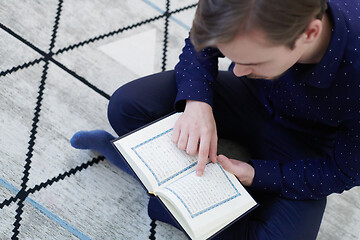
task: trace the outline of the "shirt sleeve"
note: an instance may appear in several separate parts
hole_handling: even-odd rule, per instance
[[[336,139],[332,156],[316,159],[304,159],[283,164],[279,164],[279,161],[251,160],[255,170],[255,175],[251,189],[257,191],[277,193],[285,198],[301,200],[310,199],[320,199],[332,193],[340,193],[360,184],[360,143],[359,139],[360,127],[360,119],[355,120],[347,120],[341,126]]]
[[[200,51],[196,51],[188,36],[185,40],[185,45],[179,58],[180,60],[175,67],[175,73],[178,92],[175,101],[175,106],[176,110],[181,111],[184,109],[186,100],[195,100],[205,102],[212,106],[213,106],[213,92],[212,85],[216,78],[218,73],[218,57],[222,55],[218,49],[214,48],[206,48]]]

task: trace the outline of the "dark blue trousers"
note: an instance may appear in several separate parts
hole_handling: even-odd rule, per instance
[[[285,162],[308,157],[315,157],[328,149],[320,149],[314,144],[309,143],[309,138],[300,133],[287,129],[272,121],[271,117],[244,83],[230,72],[220,72],[214,88],[214,103],[213,110],[217,126],[218,137],[240,141],[248,150],[252,158],[270,160],[274,159]],[[252,193],[254,197],[260,205],[259,207],[217,235],[215,239],[239,239],[264,240],[268,239],[279,240],[309,240],[316,239],[326,204],[326,199],[318,200],[297,201],[282,198],[277,195],[261,193]],[[111,125],[116,132],[120,136],[174,111],[174,102],[177,91],[174,71],[169,71],[148,76],[131,82],[119,88],[111,97],[108,110],[108,117]],[[155,197],[151,197],[149,204],[149,216],[154,219],[163,221],[178,227],[176,223]]]

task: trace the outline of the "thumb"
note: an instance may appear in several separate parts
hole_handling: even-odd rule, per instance
[[[234,174],[233,171],[233,166],[232,168],[233,163],[230,160],[230,159],[223,155],[219,155],[218,157],[217,155],[217,160],[224,169],[225,170],[233,174]]]

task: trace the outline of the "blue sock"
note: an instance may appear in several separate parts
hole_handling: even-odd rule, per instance
[[[124,171],[132,176],[134,176],[133,172],[122,157],[111,143],[111,140],[116,139],[111,134],[103,130],[95,130],[91,131],[80,131],[74,134],[70,141],[71,145],[75,148],[80,149],[88,149],[97,151],[112,163]]]

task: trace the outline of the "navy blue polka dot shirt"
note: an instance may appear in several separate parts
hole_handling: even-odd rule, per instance
[[[306,159],[296,160],[283,164],[277,161],[263,159],[259,160],[252,159],[251,162],[255,169],[255,175],[252,186],[254,190],[279,194],[281,196],[291,199],[320,199],[332,193],[338,193],[356,186],[360,185],[360,54],[360,0],[332,0],[328,1],[329,11],[333,23],[332,36],[327,51],[319,63],[304,70],[300,65],[296,64],[289,69],[285,74],[276,81],[270,81],[252,80],[252,88],[257,88],[258,97],[275,121],[289,128],[301,131],[309,131],[309,128],[321,135],[321,131],[335,130],[335,141],[332,155],[323,159]],[[218,74],[218,57],[222,56],[218,49],[208,48],[196,52],[188,37],[179,61],[175,68],[178,92],[175,102],[177,106],[184,104],[184,100],[196,100],[206,102],[212,106],[212,84]]]

